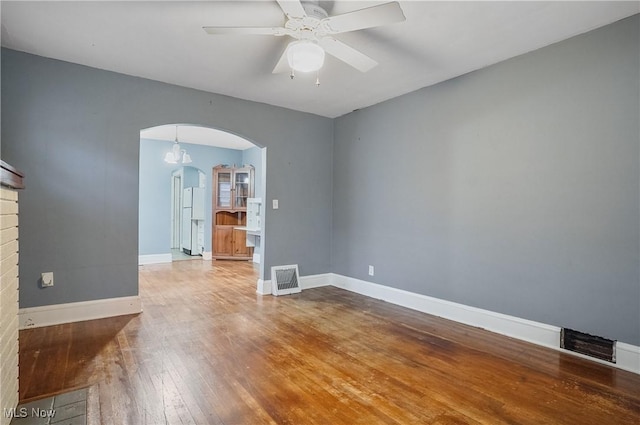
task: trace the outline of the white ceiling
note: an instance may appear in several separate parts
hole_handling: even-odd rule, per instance
[[[176,140],[176,135],[180,144],[187,143],[214,146],[223,148],[243,150],[256,146],[248,140],[227,132],[210,128],[197,126],[173,124],[159,126],[146,129],[140,131],[140,137],[147,139],[168,141],[172,141]]]
[[[321,87],[314,86],[315,76],[303,75],[291,80],[287,74],[272,74],[272,70],[289,40],[270,36],[211,36],[202,31],[202,26],[281,26],[284,22],[284,15],[275,0],[257,1],[219,1],[195,2],[187,1],[47,2],[2,1],[2,46],[35,54],[127,74],[331,117],[335,117],[484,67],[610,23],[640,12],[640,2],[555,2],[488,2],[400,1],[407,22],[342,34],[335,37],[379,61],[379,66],[364,74],[329,56],[320,74]],[[385,2],[335,0],[319,2],[331,16]]]

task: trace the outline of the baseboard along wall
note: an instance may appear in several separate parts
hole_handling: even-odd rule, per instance
[[[139,255],[139,265],[155,264],[164,263],[172,263],[172,253],[166,253],[164,254],[157,254],[143,255]]]
[[[611,363],[560,348],[560,328],[558,327],[431,297],[332,273],[307,276],[300,276],[300,285],[303,290],[326,286],[333,286],[408,308],[469,325],[539,345],[620,369],[640,374],[640,347],[620,342],[616,342],[616,363]],[[19,309],[19,328],[23,329],[111,317],[142,312],[142,305],[139,296],[132,296],[99,300],[26,308]],[[259,279],[256,292],[263,295],[271,294],[271,281]]]
[[[465,305],[394,288],[337,274],[330,273],[310,276],[300,276],[300,285],[303,290],[323,286],[333,286],[429,314],[469,325],[559,351],[610,366],[635,373],[640,374],[640,347],[620,342],[616,342],[616,363],[608,362],[560,348],[560,327],[550,325]],[[271,294],[271,280],[258,280],[257,294],[267,295]]]
[[[139,296],[131,296],[129,297],[123,297],[52,305],[19,309],[18,315],[19,329],[24,329],[62,324],[132,314],[136,314],[142,312],[142,305]]]

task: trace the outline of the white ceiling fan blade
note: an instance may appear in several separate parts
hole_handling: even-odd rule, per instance
[[[300,1],[298,0],[276,0],[286,15],[290,18],[302,18],[306,16],[306,13]]]
[[[358,30],[402,21],[406,20],[403,12],[398,2],[388,3],[330,17],[323,20],[329,27],[333,33],[339,33]]]
[[[287,45],[280,58],[273,70],[272,73],[276,74],[290,71],[290,69],[287,57],[287,53],[289,46],[290,45]]]
[[[287,29],[280,27],[226,27],[208,26],[203,28],[208,34],[215,35],[272,35],[279,36],[287,34]]]
[[[319,45],[328,53],[362,72],[366,72],[378,65],[377,62],[368,56],[356,50],[342,42],[330,37],[325,37],[319,40]]]

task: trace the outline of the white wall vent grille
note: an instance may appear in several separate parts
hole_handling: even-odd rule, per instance
[[[298,264],[294,265],[274,266],[271,268],[272,290],[272,294],[277,296],[301,292],[298,276],[299,276],[298,269]]]

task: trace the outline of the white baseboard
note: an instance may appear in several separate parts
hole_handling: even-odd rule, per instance
[[[253,253],[252,262],[258,264],[261,262],[261,257],[259,253]]]
[[[331,285],[332,280],[332,276],[331,272],[326,274],[322,274],[305,276],[299,276],[300,282],[300,286],[302,290]],[[261,295],[272,295],[271,280],[265,280],[259,279],[257,283],[257,293]]]
[[[618,367],[622,369],[640,374],[640,347],[625,343],[617,342],[616,345],[616,359]],[[607,361],[605,364],[609,364]]]
[[[172,256],[171,252],[166,254],[157,254],[143,255],[139,255],[139,265],[155,264],[162,263],[168,263],[172,262]]]
[[[202,255],[202,259],[206,261],[207,260],[212,260],[212,252],[210,251],[203,251]]]
[[[304,276],[300,276],[300,283],[301,289],[308,289],[331,285],[333,280],[333,273],[327,273],[323,274]]]
[[[385,286],[339,275],[334,275],[333,285],[351,291],[389,302],[398,305],[473,326],[482,328],[505,335],[549,347],[556,347],[559,343],[560,328],[485,310]]]
[[[487,330],[563,352],[610,366],[640,374],[640,347],[620,342],[616,342],[616,363],[611,363],[560,348],[560,331],[559,327],[507,315],[435,298],[340,275],[331,274],[330,283],[334,286],[364,295],[379,299],[408,308]]]
[[[258,279],[257,284],[257,288],[256,292],[261,295],[269,295],[272,293],[271,286],[271,281],[269,280]]]
[[[141,301],[139,296],[129,296],[116,298],[52,305],[19,309],[19,328],[23,329],[55,325],[60,324],[111,317],[130,314],[136,314],[142,311]]]

